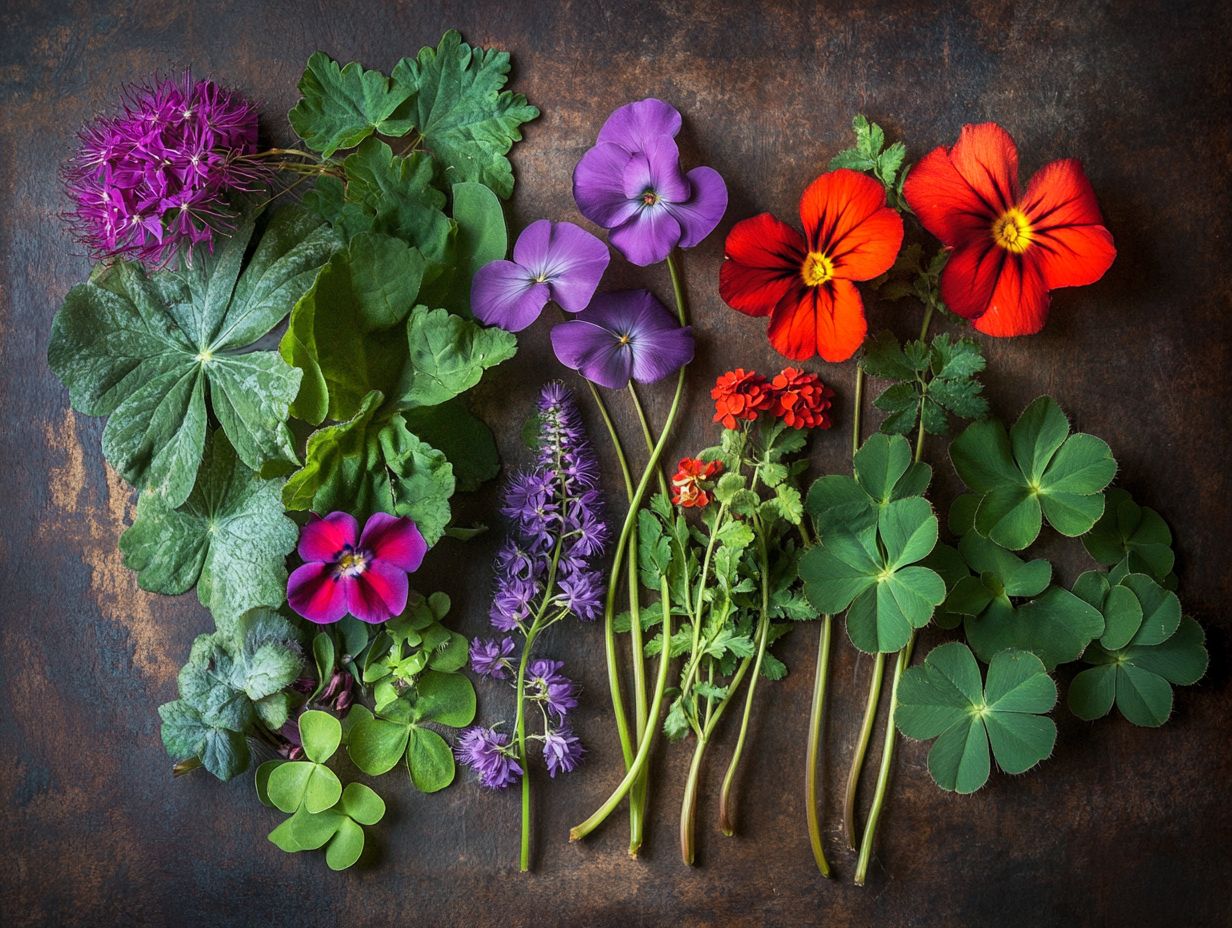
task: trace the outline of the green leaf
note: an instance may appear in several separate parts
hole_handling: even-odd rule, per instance
[[[306,69],[298,84],[301,98],[287,116],[292,127],[310,148],[328,159],[337,151],[354,147],[374,132],[394,137],[404,135],[410,127],[406,121],[391,118],[410,93],[404,86],[392,85],[388,77],[378,72],[366,70],[355,61],[341,67],[327,55],[318,51],[309,58]]]
[[[326,218],[348,239],[364,232],[376,232],[399,238],[419,250],[429,262],[438,263],[444,260],[452,226],[443,211],[446,201],[445,194],[434,186],[435,174],[431,159],[421,151],[395,156],[389,145],[376,139],[369,139],[344,160],[346,180],[342,201],[338,201],[337,188],[326,188],[319,198],[308,198],[309,205]]]
[[[333,807],[340,799],[342,788],[338,776],[322,764],[314,764],[304,790],[303,799],[304,808],[311,813],[323,812]],[[271,778],[278,772],[275,771]]]
[[[407,763],[411,779],[417,789],[425,793],[432,793],[443,789],[451,784],[455,775],[455,762],[448,743],[436,732],[413,725],[410,735],[410,742],[407,752]]]
[[[875,502],[884,503],[890,500],[895,487],[911,465],[912,455],[908,442],[903,437],[874,434],[868,438],[854,456],[853,461],[854,476],[863,489]]]
[[[901,381],[910,381],[915,379],[915,370],[903,353],[898,341],[892,333],[883,331],[867,342],[860,360],[860,365],[870,376]]]
[[[420,306],[411,315],[408,330],[410,357],[396,400],[399,409],[408,409],[441,404],[468,390],[478,382],[484,371],[515,355],[517,344],[515,335],[498,328],[485,328],[440,309],[433,310]]]
[[[386,773],[399,763],[406,749],[409,737],[409,725],[376,718],[366,711],[357,715],[354,708],[351,714],[357,716],[347,735],[346,746],[348,755],[358,768],[369,775],[376,776]]]
[[[474,492],[484,483],[494,478],[500,472],[500,460],[494,436],[488,425],[472,413],[461,397],[440,405],[411,410],[403,414],[407,428],[424,441],[443,452],[452,466],[457,491]]]
[[[414,705],[416,721],[429,721],[452,727],[462,727],[470,724],[474,719],[476,711],[476,695],[470,680],[462,674],[426,671],[418,679],[416,687],[417,698]]]
[[[196,481],[211,411],[246,467],[256,471],[269,461],[295,460],[286,418],[301,376],[275,353],[245,350],[284,318],[336,245],[332,232],[302,210],[287,208],[275,213],[249,255],[256,221],[249,216],[210,254],[200,255],[191,268],[147,274],[139,265],[121,262],[106,268],[70,292],[53,322],[48,357],[51,368],[68,388],[74,409],[85,414],[110,416],[102,438],[104,454],[124,479],[175,507],[186,501]]]
[[[240,461],[220,431],[210,436],[194,491],[178,508],[169,506],[165,497],[145,492],[140,496],[134,523],[121,535],[120,546],[126,566],[138,572],[139,585],[148,591],[178,595],[197,585],[199,599],[223,625],[254,606],[280,606],[285,598],[287,575],[285,559],[297,543],[298,529],[284,514],[280,500],[280,481],[260,479]]]
[[[1050,397],[1042,396],[1031,403],[1023,412],[1010,431],[1010,439],[1014,458],[1027,482],[1041,483],[1045,470],[1070,433],[1069,423],[1064,413]]]
[[[421,301],[428,305],[445,308],[459,315],[470,317],[471,282],[475,272],[487,263],[505,258],[508,247],[507,229],[501,201],[492,190],[480,183],[463,182],[454,184],[452,192],[452,213],[455,221],[438,274],[425,288]]]
[[[540,112],[521,95],[503,90],[511,64],[506,52],[472,47],[463,42],[457,31],[446,32],[437,48],[423,48],[416,59],[402,59],[392,72],[393,81],[410,95],[410,117],[426,145],[451,181],[479,181],[506,199],[513,190],[512,169],[505,155],[521,136],[518,126],[537,117]]]
[[[291,813],[299,809],[302,803],[310,780],[318,765],[309,761],[295,761],[282,764],[271,772],[267,784],[267,794],[275,807],[284,812]]]
[[[1155,510],[1137,505],[1126,490],[1117,488],[1106,492],[1106,505],[1104,513],[1082,540],[1087,551],[1098,562],[1108,567],[1128,559],[1128,571],[1148,574],[1162,583],[1172,571],[1175,561],[1172,545],[1172,534],[1167,525]]]
[[[920,496],[890,502],[881,512],[878,523],[879,534],[884,545],[887,565],[894,568],[919,561],[932,551],[938,540],[938,522],[928,501]]]
[[[907,737],[923,740],[937,738],[929,754],[929,771],[942,789],[971,794],[984,785],[990,772],[989,747],[1000,768],[1009,774],[1025,772],[1051,753],[1056,737],[1056,725],[1044,716],[1056,702],[1056,688],[1036,655],[1016,650],[1001,651],[990,661],[986,681],[981,685],[979,667],[969,649],[956,642],[938,646],[928,655],[923,666],[908,669],[901,679],[894,718],[900,731]]]
[[[967,638],[978,656],[987,663],[997,652],[1011,647],[1034,653],[1048,670],[1079,658],[1089,643],[1104,631],[1104,619],[1099,610],[1063,588],[1054,585],[1038,598],[1009,613],[992,613],[968,626]]]
[[[331,870],[340,871],[351,867],[361,856],[364,844],[364,833],[362,828],[349,818],[342,818],[334,835],[326,848],[326,861]]]
[[[341,741],[342,732],[340,722],[333,715],[319,710],[310,710],[301,714],[298,723],[303,749],[308,758],[320,764],[326,762],[336,751]]]
[[[989,419],[970,424],[950,445],[951,461],[966,486],[977,494],[981,495],[1003,486],[1014,486],[1021,482],[1021,474],[1014,463],[1011,453],[1009,437],[1003,424],[997,420]]]
[[[345,817],[331,811],[315,814],[301,808],[269,834],[268,839],[282,850],[290,853],[318,849],[326,844],[336,833]]]
[[[367,785],[360,783],[350,783],[344,788],[340,802],[340,810],[355,821],[363,825],[375,825],[385,816],[386,805],[380,796]]]

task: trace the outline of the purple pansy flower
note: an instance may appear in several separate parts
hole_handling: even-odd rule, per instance
[[[306,562],[294,571],[288,579],[287,600],[292,609],[311,622],[322,624],[337,622],[348,613],[367,623],[380,623],[400,614],[405,609],[408,593],[407,574],[418,569],[429,547],[412,520],[377,512],[368,519],[361,534],[356,518],[344,512],[334,512],[322,518],[315,518],[302,529],[298,546],[299,557]]]
[[[524,329],[536,320],[550,299],[569,312],[580,312],[588,305],[610,260],[608,248],[594,235],[571,223],[538,220],[522,231],[514,247],[512,261],[500,260],[487,263],[475,273],[472,283],[471,304],[474,317],[514,333]]]
[[[478,638],[473,639],[469,653],[472,669],[479,675],[499,680],[509,678],[512,668],[511,656],[515,648],[515,643],[512,637],[507,636],[502,639],[485,640]]]
[[[637,290],[600,294],[581,317],[556,325],[551,331],[551,339],[558,361],[595,383],[611,389],[624,389],[631,379],[644,383],[660,380],[691,361],[695,351],[690,326],[683,327],[649,291]]]
[[[581,741],[568,726],[561,726],[553,730],[546,731],[543,740],[543,754],[550,777],[554,778],[558,772],[568,773],[575,769],[585,751]]]
[[[509,735],[480,725],[468,729],[462,733],[454,747],[455,758],[477,772],[482,785],[490,789],[503,789],[520,781],[523,771],[515,756],[515,750]]]
[[[727,189],[719,173],[708,167],[697,167],[686,174],[681,170],[675,136],[681,128],[681,116],[673,107],[657,99],[647,99],[623,106],[612,113],[600,132],[595,146],[585,153],[575,169],[573,181],[574,196],[581,212],[590,220],[610,231],[610,242],[633,264],[644,266],[665,260],[674,247],[691,248],[701,241],[716,227],[727,207]]]

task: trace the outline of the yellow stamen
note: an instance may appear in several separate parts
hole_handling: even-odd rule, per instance
[[[834,266],[831,260],[824,253],[818,252],[808,252],[801,269],[801,276],[806,285],[812,287],[823,285],[834,277]]]
[[[1005,212],[994,221],[991,234],[994,241],[998,246],[1017,254],[1025,253],[1033,238],[1033,230],[1025,214],[1017,208],[1011,208]]]
[[[343,555],[339,561],[339,567],[342,572],[348,574],[355,574],[362,573],[366,565],[366,559],[361,553],[351,552]]]

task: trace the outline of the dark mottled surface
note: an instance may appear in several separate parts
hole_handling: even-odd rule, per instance
[[[1227,925],[1232,920],[1229,719],[1229,457],[1230,137],[1232,8],[1223,3],[1046,2],[929,4],[747,3],[129,3],[10,3],[0,13],[0,296],[0,458],[7,474],[0,567],[0,796],[0,917],[6,925],[512,924],[565,925]],[[740,793],[740,837],[718,835],[712,772],[700,812],[700,868],[686,871],[675,849],[675,816],[686,758],[680,749],[660,754],[651,843],[637,863],[625,858],[623,818],[581,847],[565,843],[565,831],[607,793],[619,759],[606,711],[599,630],[568,627],[550,645],[581,671],[588,695],[579,727],[593,750],[583,771],[543,791],[537,874],[514,873],[517,800],[462,784],[427,799],[393,776],[382,787],[392,809],[359,868],[333,876],[318,855],[283,856],[263,838],[275,820],[242,780],[225,785],[200,775],[173,782],[158,736],[155,706],[173,696],[175,672],[208,617],[191,596],[176,600],[141,593],[115,546],[133,500],[100,458],[101,420],[75,417],[44,361],[50,317],[64,291],[87,272],[55,218],[61,205],[54,173],[84,119],[112,102],[120,83],[159,69],[209,72],[261,99],[268,133],[281,140],[301,65],[314,48],[386,68],[451,27],[516,53],[516,85],[545,111],[516,152],[515,224],[543,215],[576,219],[568,188],[571,168],[613,106],[647,94],[667,98],[686,112],[686,150],[727,177],[733,201],[725,226],[686,260],[701,348],[680,452],[709,436],[705,384],[726,365],[774,366],[758,323],[725,310],[714,291],[723,233],[734,220],[764,208],[790,217],[799,192],[846,140],[851,113],[863,110],[909,138],[913,156],[953,138],[962,122],[996,118],[1017,136],[1025,172],[1065,154],[1084,159],[1121,253],[1098,286],[1060,293],[1042,336],[988,344],[990,393],[999,412],[1011,416],[1040,391],[1053,392],[1081,426],[1109,439],[1121,463],[1121,482],[1164,513],[1177,532],[1184,603],[1207,626],[1214,662],[1205,682],[1179,694],[1175,719],[1161,731],[1138,730],[1117,719],[1088,726],[1061,713],[1057,756],[1024,778],[997,777],[977,797],[953,798],[931,785],[921,745],[905,745],[869,887],[848,885],[854,859],[839,849],[837,788],[856,725],[867,667],[840,638],[834,669],[826,823],[839,883],[819,881],[807,850],[801,801],[802,752],[815,628],[800,628],[783,648],[793,675],[765,688]],[[481,630],[491,541],[435,552],[428,581],[456,594],[468,632]],[[479,391],[491,421],[522,417],[543,374],[546,342],[540,330]],[[847,412],[814,453],[819,470],[844,466]],[[908,333],[918,325],[916,311],[876,306],[873,321]],[[612,278],[668,291],[662,272],[619,268]],[[851,365],[823,370],[849,403]],[[1071,547],[1063,552],[1070,577],[1085,559]]]

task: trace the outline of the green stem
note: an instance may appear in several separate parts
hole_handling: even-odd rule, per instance
[[[894,715],[897,704],[897,693],[902,674],[910,662],[914,643],[914,634],[906,646],[898,653],[892,682],[890,714],[888,719],[882,758],[873,800],[860,848],[854,881],[855,885],[864,885],[872,853],[877,825],[883,810],[891,771],[896,738],[894,726]]]
[[[852,424],[852,456],[859,450],[860,442],[862,410],[864,375],[863,368],[857,364],[854,397],[854,408]]]
[[[769,598],[770,581],[769,576],[769,559],[765,543],[763,524],[758,516],[754,515],[753,522],[758,544],[761,578],[761,612],[758,629],[758,644],[754,666],[747,686],[745,704],[736,745],[721,786],[719,819],[721,832],[728,837],[734,835],[734,818],[732,806],[732,791],[736,773],[741,759],[747,733],[757,685],[767,646],[770,623]]]
[[[530,775],[526,745],[525,702],[525,674],[533,644],[542,626],[542,609],[528,630],[523,646],[518,669],[516,685],[517,693],[515,733],[518,748],[519,762],[523,772],[521,784],[521,829],[519,866],[520,872],[527,872],[530,868],[532,819],[532,809]]]
[[[844,810],[844,825],[849,847],[854,851],[857,847],[857,836],[856,803],[861,774],[876,718],[884,674],[885,654],[879,653],[875,656],[862,725],[849,772],[846,788]]]
[[[809,837],[814,858],[821,875],[827,878],[831,877],[831,870],[825,857],[819,815],[820,794],[818,771],[831,639],[832,620],[830,615],[823,615],[819,639],[814,686],[810,711],[806,766],[806,811]]]
[[[897,705],[897,692],[901,678],[910,661],[917,633],[913,630],[905,647],[898,652],[891,688],[891,702],[886,724],[882,759],[873,800],[861,842],[855,881],[858,886],[864,884],[875,841],[876,830],[885,802],[896,739],[895,717]],[[921,327],[920,341],[926,338],[935,307],[930,301],[926,307]],[[922,457],[924,432],[922,420],[917,438],[914,460],[918,463]]]
[[[640,742],[645,724],[644,665],[638,576],[634,566],[627,570],[630,613],[630,636],[634,670],[636,740]],[[633,744],[628,740],[628,724],[619,690],[619,670],[614,626],[605,622],[605,654],[614,705],[619,705],[618,730],[623,726],[624,736],[621,740],[622,753],[626,769],[630,767],[634,758]],[[586,382],[601,415],[616,453],[622,474],[627,498],[632,508],[634,487],[624,448],[607,405],[592,382]],[[641,846],[643,832],[643,807],[631,802],[630,809],[630,847]],[[636,565],[638,541],[635,524],[627,543],[628,565]]]

